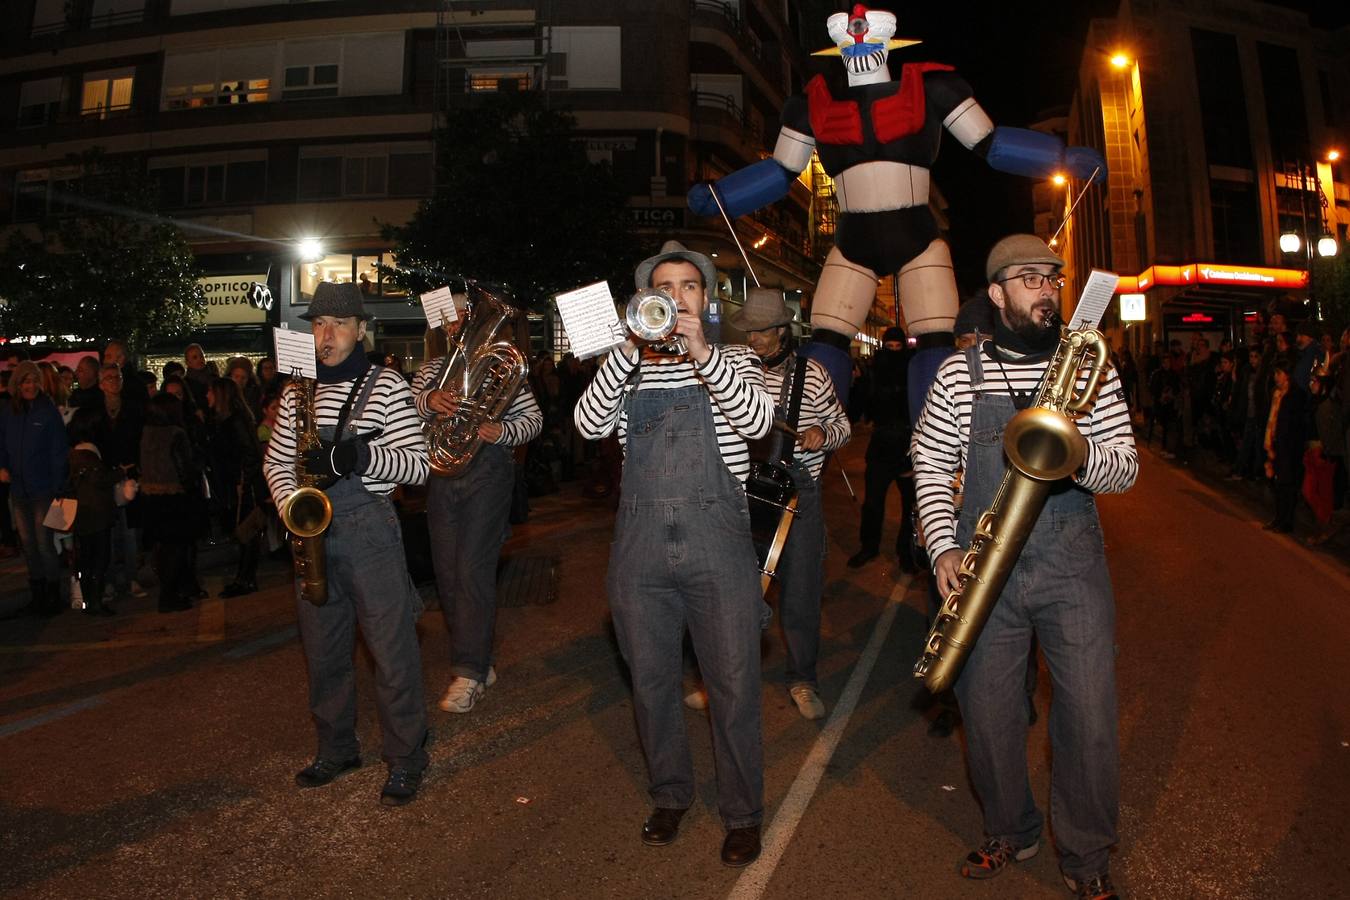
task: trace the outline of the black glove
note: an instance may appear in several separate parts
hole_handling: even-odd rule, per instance
[[[370,443],[383,433],[377,430],[340,442],[321,441],[320,446],[305,453],[305,466],[308,473],[321,477],[340,478],[350,474],[361,474],[368,468],[371,458]]]

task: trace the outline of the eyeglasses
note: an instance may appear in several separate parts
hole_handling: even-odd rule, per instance
[[[1039,290],[1043,284],[1048,282],[1051,287],[1057,290],[1062,288],[1066,282],[1066,278],[1061,274],[1045,274],[1037,272],[1024,272],[1009,278],[1001,279],[999,283],[1006,283],[1015,279],[1020,278],[1025,287],[1030,290]]]

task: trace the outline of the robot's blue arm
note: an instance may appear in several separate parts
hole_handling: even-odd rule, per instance
[[[1104,183],[1107,175],[1106,164],[1100,153],[1090,147],[1080,146],[1065,147],[1057,137],[1026,129],[999,126],[974,149],[983,155],[990,166],[999,171],[1035,178],[1045,178],[1061,170],[1075,178],[1086,179],[1093,176],[1095,170],[1097,183]]]
[[[773,159],[765,159],[727,175],[715,182],[717,193],[728,216],[734,218],[754,211],[786,196],[795,175],[780,165]],[[700,183],[693,186],[688,193],[688,205],[694,213],[704,216],[719,215],[717,204],[712,195],[709,183]]]

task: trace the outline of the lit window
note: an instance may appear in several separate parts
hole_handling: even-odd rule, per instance
[[[93,73],[86,76],[83,84],[81,110],[82,115],[105,118],[111,113],[125,111],[131,108],[133,85],[133,73],[129,72],[111,72]]]
[[[467,74],[467,87],[470,92],[487,92],[528,91],[532,86],[532,71],[527,69],[468,69]]]

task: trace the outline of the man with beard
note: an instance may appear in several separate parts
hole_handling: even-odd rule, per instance
[[[866,453],[865,498],[861,514],[860,549],[847,561],[850,567],[859,568],[878,556],[884,520],[886,497],[892,483],[899,485],[902,503],[900,532],[896,541],[896,552],[901,570],[910,573],[916,568],[911,555],[912,521],[911,514],[915,501],[913,475],[909,452],[911,425],[909,413],[906,340],[905,332],[900,327],[890,327],[883,333],[882,348],[876,355],[871,369],[871,389],[868,401],[868,417],[874,426]]]
[[[1087,441],[1083,466],[1054,486],[955,686],[965,726],[970,776],[984,811],[985,841],[962,861],[961,874],[974,880],[994,877],[1011,862],[1029,859],[1037,853],[1044,819],[1033,798],[1027,772],[1024,672],[1032,636],[1038,637],[1053,683],[1050,723],[1054,832],[1065,882],[1082,898],[1115,898],[1108,871],[1110,847],[1117,841],[1118,793],[1118,747],[1114,659],[1114,602],[1093,494],[1128,490],[1139,468],[1128,412],[1118,375],[1109,369],[1091,410],[1074,423]],[[1047,317],[1059,311],[1063,261],[1034,235],[1013,235],[996,244],[986,262],[990,298],[999,311],[993,340],[950,357],[941,365],[915,428],[912,450],[920,513],[939,593],[946,598],[958,585],[959,564],[980,515],[989,507],[1006,471],[1001,437],[1009,418],[1032,403],[1058,340],[1058,329],[1047,326]],[[964,467],[964,501],[958,517],[951,488],[954,472]]]

